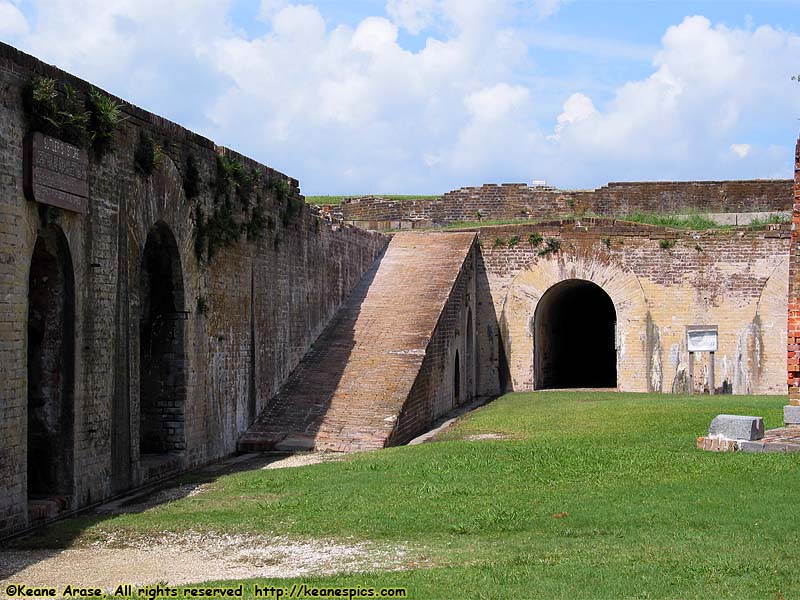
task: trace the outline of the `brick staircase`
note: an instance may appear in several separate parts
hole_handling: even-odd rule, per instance
[[[396,233],[384,254],[363,277],[337,314],[292,374],[285,385],[239,441],[239,451],[310,450],[352,451],[381,448],[387,445],[401,410],[417,377],[431,336],[461,268],[475,239],[475,233],[431,233]]]

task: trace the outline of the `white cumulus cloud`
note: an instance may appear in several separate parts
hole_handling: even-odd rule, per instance
[[[600,185],[609,180],[718,178],[791,176],[794,136],[800,111],[800,91],[790,79],[800,63],[800,36],[768,25],[733,28],[694,15],[666,28],[660,41],[646,55],[653,61],[641,77],[598,84],[567,61],[556,78],[540,66],[540,48],[556,52],[564,40],[538,40],[525,24],[554,15],[564,2],[551,0],[389,0],[382,14],[365,14],[350,25],[329,21],[312,1],[296,4],[286,0],[262,0],[251,16],[262,23],[254,34],[232,23],[232,0],[117,0],[82,0],[78,11],[73,0],[32,0],[34,7],[0,0],[0,33],[12,44],[300,179],[308,193],[441,192],[461,185],[542,179],[568,187]],[[411,49],[403,46],[404,32],[427,35]],[[607,54],[613,60],[642,61],[642,53]],[[585,47],[585,40],[569,38],[569,47]],[[535,26],[546,33],[546,22]]]
[[[5,0],[0,0],[0,35],[7,36],[17,36],[25,34],[29,31],[29,26],[27,20],[17,6],[10,2]]]
[[[743,158],[747,157],[751,150],[751,145],[747,144],[731,144],[730,148],[732,152],[738,156],[739,158]]]
[[[490,122],[496,122],[508,116],[511,112],[525,104],[529,98],[529,91],[521,86],[513,86],[506,83],[500,83],[490,87],[486,87],[467,96],[465,100],[465,104],[475,121]]]
[[[434,23],[439,9],[439,4],[438,0],[389,0],[386,5],[387,13],[392,20],[399,26],[416,35]]]

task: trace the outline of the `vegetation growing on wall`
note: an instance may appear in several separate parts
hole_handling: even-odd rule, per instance
[[[97,90],[92,89],[86,98],[71,85],[64,83],[60,90],[56,80],[49,78],[38,78],[30,81],[25,87],[23,93],[23,104],[28,121],[28,131],[37,131],[83,148],[91,146],[99,156],[110,149],[116,129],[122,119],[121,105]]]
[[[545,245],[538,253],[539,256],[546,256],[550,254],[558,253],[561,248],[561,241],[555,238],[546,238]]]
[[[763,228],[771,224],[780,224],[791,223],[791,217],[787,214],[775,214],[762,218],[754,218],[749,225],[750,228],[756,229]]]
[[[272,178],[269,182],[268,187],[274,194],[279,205],[283,205],[281,212],[281,220],[284,227],[288,225],[295,214],[299,211],[300,203],[290,195],[290,189],[288,184],[285,180],[278,178]]]
[[[63,93],[60,92],[54,79],[42,78],[29,83],[24,92],[24,105],[29,118],[29,126],[31,131],[38,131],[80,147],[86,147],[89,138],[88,127],[90,116],[82,99],[74,88],[68,84],[63,85]]]
[[[702,214],[687,214],[683,215],[669,214],[661,214],[638,212],[616,217],[620,220],[637,223],[676,228],[695,230],[703,230],[725,228]]]
[[[137,173],[144,176],[150,176],[153,172],[160,164],[163,158],[163,153],[160,146],[156,144],[149,132],[145,130],[141,130],[137,144],[134,150],[134,166]]]
[[[244,235],[248,241],[255,241],[261,238],[266,228],[274,229],[274,222],[265,213],[263,190],[274,194],[279,205],[283,205],[281,214],[285,225],[299,207],[299,202],[291,196],[291,189],[286,181],[277,177],[270,178],[265,186],[261,186],[262,174],[257,168],[247,169],[238,159],[225,156],[217,156],[215,177],[210,183],[212,198],[211,210],[207,217],[199,202],[195,207],[195,253],[199,260],[211,261],[218,250],[234,245]],[[194,159],[190,155],[187,164],[184,186],[188,198],[196,196],[200,190],[199,172],[196,163],[192,166]]]
[[[186,161],[185,171],[183,179],[183,188],[187,199],[191,200],[199,195],[202,184],[200,174],[198,163],[196,158],[193,154],[189,154]]]
[[[122,119],[121,105],[106,95],[93,88],[89,93],[86,101],[86,105],[89,113],[89,121],[88,126],[90,139],[94,150],[101,155],[110,150],[116,130]]]
[[[669,250],[673,248],[676,244],[676,240],[673,240],[663,239],[659,241],[659,247],[664,250]]]
[[[537,232],[529,235],[528,238],[528,243],[534,247],[538,246],[542,243],[543,239],[542,235]]]
[[[208,311],[208,303],[204,296],[199,295],[196,300],[196,305],[197,313],[201,315],[205,315]]]

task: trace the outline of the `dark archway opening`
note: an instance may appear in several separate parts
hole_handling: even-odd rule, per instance
[[[472,319],[472,312],[470,309],[467,316],[466,339],[466,388],[468,399],[470,402],[475,394],[475,364],[474,339]]]
[[[460,365],[459,354],[456,350],[454,362],[453,379],[453,399],[454,397],[453,405],[455,406],[461,403],[461,386]]]
[[[29,501],[44,500],[54,501],[38,505],[41,513],[34,517],[55,516],[51,512],[70,508],[73,491],[74,461],[74,329],[75,310],[73,267],[66,240],[59,229],[51,225],[42,230],[35,243],[29,275],[27,337],[27,493]]]
[[[183,320],[187,317],[183,307],[183,293],[180,261],[175,239],[165,224],[159,222],[149,231],[143,254],[140,281],[140,453],[144,455],[180,452],[185,449],[184,408],[186,392]]]
[[[554,285],[542,297],[538,303],[534,319],[534,349],[535,389],[594,387],[611,388],[617,385],[615,336],[616,322],[616,312],[612,300],[604,290],[592,282],[574,279]]]

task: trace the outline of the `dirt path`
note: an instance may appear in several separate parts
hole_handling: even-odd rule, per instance
[[[120,584],[144,585],[162,583],[173,585],[261,577],[280,578],[351,571],[404,568],[407,557],[403,547],[379,547],[369,544],[335,540],[293,540],[283,537],[243,534],[163,533],[153,536],[142,536],[135,539],[122,539],[113,533],[88,547],[59,550],[0,550],[0,598],[4,598],[7,584],[62,587],[68,585],[100,587],[110,593]],[[163,502],[203,492],[203,485],[166,487],[151,493],[120,500],[101,507],[98,512],[123,512],[144,510]],[[333,459],[331,455],[313,453],[268,460],[257,467],[266,469],[299,467]],[[211,468],[223,472],[243,461],[240,457],[229,465],[219,464]]]
[[[289,577],[313,574],[328,574],[338,572],[401,568],[405,554],[402,548],[380,549],[369,545],[321,540],[303,541],[247,535],[214,535],[190,533],[186,534],[166,534],[153,538],[143,538],[128,546],[120,548],[107,546],[119,544],[119,540],[109,539],[94,547],[60,550],[39,550],[0,551],[0,595],[10,583],[32,586],[52,586],[60,588],[68,584],[84,587],[96,586],[110,592],[118,585],[124,583],[139,585],[160,583],[183,584],[230,579],[262,577]]]

